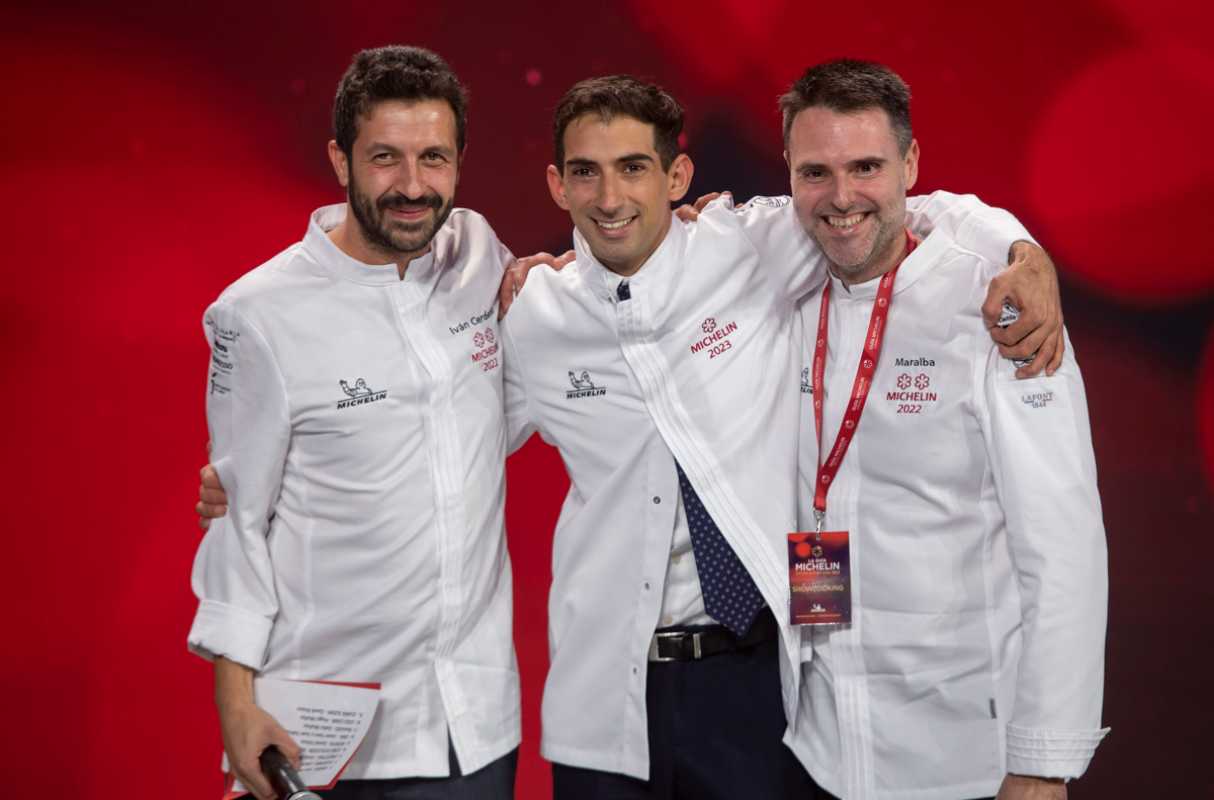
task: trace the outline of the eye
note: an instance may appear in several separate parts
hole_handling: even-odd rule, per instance
[[[826,174],[824,169],[816,167],[808,167],[800,170],[800,175],[803,180],[814,182],[820,181],[824,179]]]
[[[873,161],[868,161],[864,162],[861,162],[856,166],[856,173],[862,176],[869,175],[875,175],[880,170],[880,163]]]
[[[623,173],[630,175],[638,175],[643,174],[646,170],[646,165],[641,162],[628,162],[623,167]]]
[[[432,164],[445,163],[448,159],[441,153],[437,151],[428,151],[422,154],[422,160]]]
[[[392,163],[394,159],[393,154],[386,152],[379,152],[381,153],[376,153],[371,156],[371,162],[378,164],[388,164]]]
[[[594,176],[594,171],[592,167],[586,166],[575,166],[570,171],[571,175],[576,178],[588,178]]]

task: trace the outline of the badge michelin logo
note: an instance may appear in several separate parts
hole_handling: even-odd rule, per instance
[[[801,376],[800,390],[802,394],[813,394],[813,388],[810,375],[810,367],[807,366],[802,369]]]
[[[579,399],[589,397],[601,396],[606,394],[606,388],[595,384],[591,378],[588,370],[583,369],[579,374],[572,370],[568,370],[568,377],[573,389],[566,392],[566,399]]]
[[[339,400],[336,405],[337,409],[344,409],[355,406],[379,401],[387,398],[388,391],[377,391],[370,388],[362,377],[355,380],[353,387],[345,380],[339,380],[339,384],[343,392],[347,395],[347,399]]]

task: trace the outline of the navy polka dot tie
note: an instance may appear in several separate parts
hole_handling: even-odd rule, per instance
[[[704,507],[681,467],[675,462],[706,612],[740,638],[748,631],[757,614],[764,607],[764,601],[756,585]]]

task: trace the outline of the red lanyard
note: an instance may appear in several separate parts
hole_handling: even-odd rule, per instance
[[[822,412],[824,396],[824,377],[827,348],[829,301],[832,283],[828,280],[823,293],[813,365],[813,402],[819,464],[815,488],[814,506],[817,532],[820,534],[825,512],[827,494],[858,426],[869,393],[883,343],[887,319],[892,300],[894,282],[900,263],[881,277],[872,311],[864,347],[857,370],[850,399],[834,444],[825,462],[821,461],[822,443]],[[907,230],[907,256],[913,251],[918,243]]]

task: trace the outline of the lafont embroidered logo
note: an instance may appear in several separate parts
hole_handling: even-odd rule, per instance
[[[1021,402],[1032,408],[1044,408],[1054,400],[1054,393],[1050,391],[1027,393],[1021,396]]]
[[[582,369],[579,373],[574,370],[568,370],[568,377],[573,389],[566,392],[566,399],[581,399],[581,398],[602,396],[606,394],[606,388],[595,384],[591,378],[588,370]]]
[[[810,374],[810,367],[807,366],[802,369],[801,374],[800,390],[802,394],[813,394],[813,387]]]
[[[375,390],[369,387],[365,380],[361,377],[356,379],[352,387],[346,380],[339,380],[339,386],[348,397],[344,399],[337,401],[336,406],[339,410],[355,406],[379,401],[387,398],[389,392]]]

